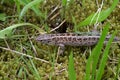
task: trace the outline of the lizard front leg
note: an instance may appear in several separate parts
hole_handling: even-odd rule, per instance
[[[63,44],[59,44],[57,55],[56,60],[57,63],[58,57],[59,55],[63,54],[63,53],[65,49],[65,45]]]
[[[63,44],[59,44],[59,46],[57,54],[59,55],[63,54],[63,53],[65,49],[65,45]]]

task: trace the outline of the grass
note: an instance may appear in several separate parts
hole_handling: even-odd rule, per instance
[[[47,5],[50,6],[49,1],[45,3],[44,0],[11,0],[16,6],[16,13],[13,15],[19,15],[14,18],[12,14],[11,16],[4,12],[0,13],[0,20],[3,26],[5,21],[9,24],[5,26],[6,28],[1,27],[2,25],[0,25],[0,46],[1,55],[4,55],[0,58],[3,63],[4,64],[0,63],[1,65],[5,65],[5,63],[4,58],[8,57],[9,60],[16,58],[20,59],[22,61],[16,60],[18,61],[14,61],[19,69],[15,67],[13,69],[13,73],[6,73],[8,69],[6,67],[2,67],[0,75],[2,75],[2,73],[11,75],[16,75],[16,71],[17,73],[17,78],[16,76],[13,78],[19,79],[23,79],[27,80],[28,78],[37,80],[48,79],[50,80],[59,79],[59,77],[63,77],[63,79],[75,80],[80,78],[81,77],[78,78],[78,73],[79,75],[82,66],[76,66],[76,62],[74,60],[79,61],[79,58],[76,60],[79,55],[80,58],[80,54],[75,54],[78,53],[72,50],[70,51],[70,55],[65,53],[63,56],[59,56],[58,61],[59,62],[55,62],[55,56],[56,50],[55,48],[48,50],[50,51],[46,50],[49,49],[43,45],[36,43],[36,41],[32,40],[33,44],[29,43],[31,41],[28,36],[26,38],[26,36],[21,39],[20,35],[23,33],[23,35],[27,35],[24,33],[27,31],[29,36],[29,33],[34,34],[37,32],[41,33],[40,34],[44,33],[51,32],[52,28],[48,25],[53,23],[52,22],[48,24],[46,20],[49,13],[52,9],[52,7],[47,7]],[[86,63],[86,69],[84,65],[84,67],[86,72],[83,71],[84,76],[84,80],[100,80],[103,78],[104,70],[105,66],[109,66],[110,65],[105,65],[107,62],[111,43],[116,33],[115,31],[107,44],[102,54],[103,43],[108,32],[109,24],[107,24],[104,28],[102,35],[98,43],[94,49],[93,50]],[[70,0],[69,2],[66,0],[62,0],[61,4],[62,6],[62,12],[59,14],[62,15],[62,19],[67,17],[69,16],[71,20],[66,20],[67,22],[71,21],[70,23],[74,24],[73,30],[71,31],[78,32],[80,27],[88,26],[92,24],[96,24],[100,22],[105,21],[101,27],[107,22],[106,19],[110,16],[112,12],[118,4],[119,0],[113,0],[112,6],[108,8],[104,10],[103,9],[103,3],[101,3],[101,7],[98,9],[96,13],[92,13],[86,18],[82,21],[79,20],[79,24],[76,18],[73,12],[71,12],[70,16],[66,13],[74,9],[75,14],[77,10],[80,10],[75,8],[80,6],[78,4],[74,6],[71,6],[71,4],[74,5],[75,1],[74,0]],[[120,59],[117,65],[117,71],[113,73],[117,74],[111,79],[118,79],[120,71]],[[84,12],[87,0],[82,0],[83,6],[80,7],[84,9],[82,13],[86,13],[85,10]],[[17,56],[9,53],[17,53],[21,55],[23,56],[21,57]],[[27,20],[26,17],[32,19],[33,21],[32,23]],[[1,1],[2,5],[7,1],[3,0]],[[36,20],[34,24],[34,20],[37,16],[38,20],[37,22]],[[9,22],[10,19],[12,19],[12,26]],[[33,55],[32,54],[36,52],[37,54],[38,52],[37,56]],[[35,18],[31,18],[33,13]],[[11,63],[6,66],[13,64],[11,60],[10,62]],[[50,3],[55,5],[54,1],[52,2]],[[18,36],[17,40],[14,36]],[[84,53],[79,50],[79,53]],[[6,46],[8,48],[6,48],[2,46]],[[77,63],[81,64],[83,63],[79,62]],[[22,63],[22,66],[18,65]],[[79,11],[78,13],[82,15]],[[69,26],[68,28],[68,33],[69,31]],[[68,57],[70,59],[67,61]],[[18,27],[22,27],[23,28],[18,28]],[[73,55],[74,55],[74,59],[73,60]],[[53,16],[56,15],[55,13]],[[22,33],[18,32],[21,31]],[[32,14],[31,15],[27,15],[30,14]],[[31,26],[32,30],[30,28]],[[47,52],[46,53],[46,54],[43,53]],[[6,70],[6,72],[3,71]],[[16,32],[13,31],[15,30]],[[17,34],[19,35],[14,35]],[[3,59],[1,58],[4,57]]]
[[[4,13],[0,13],[0,21],[5,21],[6,15]]]
[[[115,34],[113,34],[108,42],[108,43],[104,51],[102,58],[100,62],[99,68],[96,75],[96,80],[101,80],[102,76],[104,72],[104,69],[108,59],[108,57],[109,53],[108,55],[110,47],[113,40],[115,36],[116,32],[113,33]]]
[[[106,62],[108,57],[109,47],[110,49],[110,44],[111,44],[113,39],[115,35],[115,32],[114,34],[110,39],[107,45],[106,46],[105,51],[104,49],[103,55],[100,61],[101,61],[99,67],[98,72],[97,70],[97,74],[96,71],[98,62],[100,58],[101,49],[102,49],[105,38],[106,35],[108,31],[108,26],[110,25],[107,25],[103,31],[102,35],[99,41],[97,46],[96,46],[92,52],[91,56],[89,57],[87,62],[86,69],[86,73],[85,80],[90,80],[90,76],[91,78],[91,80],[101,80],[105,65]],[[92,75],[90,75],[91,72]]]
[[[105,39],[105,37],[108,31],[108,27],[107,29],[108,25],[104,30],[102,34],[102,36],[99,41],[98,43],[98,47],[97,45],[92,52],[91,56],[89,57],[86,65],[86,73],[85,80],[86,80],[90,79],[90,75],[91,77],[90,72],[92,72],[93,77],[91,78],[94,78],[95,73],[98,61],[102,47],[103,47],[103,43]],[[92,67],[92,71],[89,70],[91,70],[91,65]],[[91,80],[92,80],[93,79],[91,79]]]
[[[85,26],[91,24],[89,25],[94,24],[97,22],[97,23],[100,22],[101,22],[107,18],[115,8],[119,1],[120,0],[114,0],[113,3],[110,8],[109,8],[105,10],[101,10],[103,11],[99,10],[102,9],[102,6],[100,9],[99,8],[97,12],[92,14],[89,16],[83,21],[78,24],[78,28],[82,26]]]
[[[23,19],[22,18],[28,10],[28,9],[32,9],[36,14],[36,15],[40,17],[44,17],[44,15],[39,9],[37,5],[44,0],[33,0],[35,1],[28,0],[30,1],[24,0],[26,1],[23,0],[19,1],[25,5],[21,12],[19,16],[19,20]],[[27,3],[28,3],[28,4],[27,5]]]
[[[13,30],[18,27],[25,26],[32,26],[30,27],[34,28],[40,32],[40,33],[44,33],[44,31],[42,30],[37,26],[33,24],[29,23],[22,23],[18,24],[15,24],[4,29],[0,31],[0,39],[10,38],[14,36],[16,35],[14,35],[13,34]],[[16,37],[17,37],[18,36],[16,36]]]
[[[41,77],[36,67],[33,62],[34,61],[30,59],[31,64],[29,64],[25,61],[27,60],[24,60],[27,65],[31,71],[33,75],[34,75],[36,80],[41,80]]]
[[[101,80],[102,76],[104,72],[105,64],[107,63],[108,55],[108,54],[112,41],[113,40],[116,33],[115,31],[114,33],[108,42],[108,45],[107,43],[106,47],[104,51],[101,60],[100,57],[101,50],[103,47],[104,41],[108,31],[108,29],[110,25],[108,23],[105,27],[105,28],[102,33],[101,37],[98,43],[94,49],[93,50],[90,56],[87,61],[86,68],[86,74],[84,80]],[[75,70],[74,69],[73,55],[72,52],[71,52],[69,60],[69,67],[68,65],[69,69],[68,68],[69,72],[69,79],[72,80],[76,80],[75,74],[76,74]],[[100,63],[98,71],[97,68],[97,63],[98,65],[99,60],[100,58]],[[97,72],[95,71],[97,70]]]
[[[74,67],[73,52],[71,51],[69,58],[68,73],[69,75],[69,80],[76,80],[76,75]]]

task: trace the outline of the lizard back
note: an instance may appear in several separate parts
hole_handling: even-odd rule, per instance
[[[60,44],[74,46],[91,46],[97,44],[98,40],[99,42],[100,36],[101,35],[85,35],[81,34],[69,33],[60,33],[58,34],[45,34],[38,36],[36,40],[41,42],[45,44],[54,45],[59,45]],[[110,36],[106,36],[105,43],[107,43],[110,38]],[[115,37],[113,41],[113,42],[118,41],[120,41],[120,39],[117,37]]]

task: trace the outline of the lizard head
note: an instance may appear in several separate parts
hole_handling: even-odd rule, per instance
[[[49,43],[51,39],[51,35],[49,34],[43,34],[39,35],[36,39],[36,40],[42,42],[40,43],[48,44]]]
[[[113,41],[117,42],[120,41],[120,38],[118,37],[114,37]]]

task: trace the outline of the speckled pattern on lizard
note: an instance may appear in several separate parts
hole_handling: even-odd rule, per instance
[[[96,34],[96,35],[92,33],[93,34],[88,34],[87,32],[87,36],[85,33],[81,34],[73,33],[58,33],[56,34],[45,34],[39,35],[36,39],[36,40],[41,42],[42,43],[50,45],[54,45],[59,46],[61,50],[60,54],[64,52],[64,48],[66,45],[71,46],[92,46],[97,44],[99,39],[100,39],[100,34]],[[105,40],[104,43],[105,45],[107,43],[111,36],[109,35],[107,35]],[[120,38],[116,37],[115,37],[113,41],[114,42],[120,41]]]

